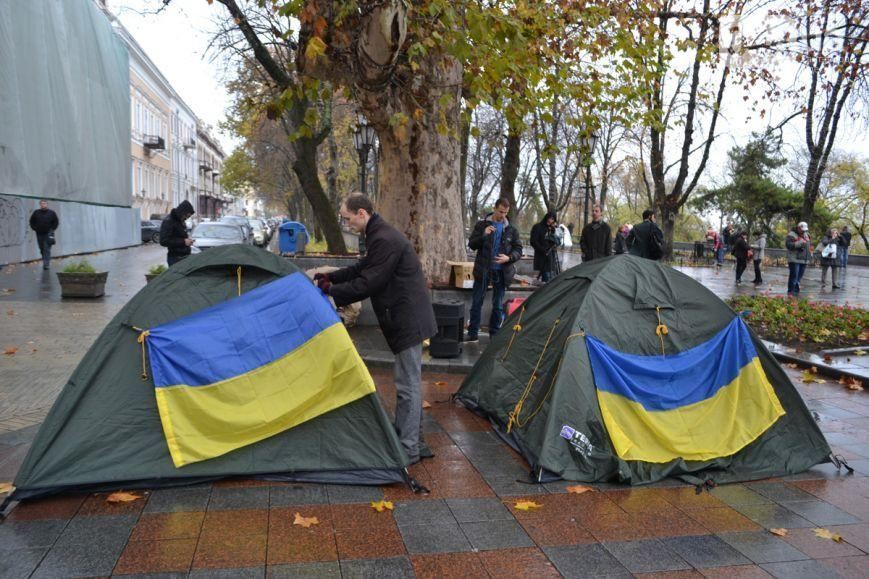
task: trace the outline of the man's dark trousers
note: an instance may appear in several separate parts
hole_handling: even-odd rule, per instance
[[[468,329],[468,334],[475,337],[478,333],[481,321],[481,312],[487,291],[490,280],[493,286],[492,309],[489,324],[489,333],[490,337],[494,336],[500,328],[504,318],[503,303],[506,291],[504,280],[503,270],[490,270],[480,279],[474,281],[472,304]]]
[[[42,256],[44,269],[48,269],[51,258],[51,245],[49,239],[52,233],[45,233],[43,234],[37,233],[37,242]]]

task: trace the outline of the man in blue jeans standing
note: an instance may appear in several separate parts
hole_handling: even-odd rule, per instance
[[[506,289],[512,281],[515,274],[515,262],[521,258],[523,249],[518,232],[508,221],[507,216],[510,207],[508,199],[499,198],[493,211],[476,224],[469,240],[468,246],[477,252],[473,272],[474,279],[472,304],[466,341],[473,342],[478,340],[482,308],[489,283],[493,285],[492,310],[489,323],[489,337],[494,336],[500,328],[504,318],[503,305]]]

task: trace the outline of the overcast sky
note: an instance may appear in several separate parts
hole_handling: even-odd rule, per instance
[[[174,0],[159,15],[152,12],[162,4],[162,0],[109,0],[109,5],[181,96],[201,119],[215,127],[215,134],[229,154],[237,143],[216,130],[218,123],[223,120],[229,100],[223,85],[225,80],[222,63],[218,60],[212,61],[206,51],[214,26],[211,20],[223,14],[224,7],[216,2],[210,6],[206,0]],[[726,174],[727,150],[736,145],[743,145],[753,131],[762,131],[769,123],[777,123],[795,110],[791,103],[780,103],[767,107],[770,111],[765,120],[758,119],[743,100],[745,94],[740,87],[728,86],[722,108],[723,113],[718,125],[718,136],[712,150],[706,174],[702,182],[719,182]],[[869,141],[866,137],[866,124],[845,119],[841,122],[836,144],[837,149],[869,158]],[[793,157],[796,151],[804,149],[804,120],[795,118],[784,130],[786,156]],[[670,147],[680,147],[681,143],[674,133]],[[783,63],[782,70],[788,70]]]

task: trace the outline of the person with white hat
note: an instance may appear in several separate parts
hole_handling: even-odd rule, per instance
[[[798,297],[800,290],[800,283],[806,267],[810,261],[812,251],[807,222],[801,222],[787,235],[786,243],[789,272],[787,292],[789,296]]]

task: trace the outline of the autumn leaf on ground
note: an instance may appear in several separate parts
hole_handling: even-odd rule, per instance
[[[0,494],[7,494],[11,493],[14,489],[14,486],[9,482],[2,482],[4,483],[0,483]]]
[[[568,493],[577,494],[581,494],[593,490],[592,488],[587,486],[581,485],[576,485],[572,486],[565,487],[565,489]]]
[[[823,356],[823,358],[825,362],[829,362],[828,363],[833,361],[833,357],[831,355],[827,354]]]
[[[863,350],[858,350],[854,351],[854,354],[858,356],[862,356],[866,354],[867,353]]]
[[[17,347],[12,346],[5,348],[5,349],[3,353],[8,356],[13,356],[17,353],[19,349]]]
[[[8,311],[6,312],[8,316],[13,316],[15,315],[15,311],[11,309],[10,310],[6,310]]]
[[[370,502],[371,506],[375,511],[379,512],[383,512],[386,510],[393,510],[394,507],[391,501],[382,500],[378,502]]]
[[[317,517],[305,517],[296,511],[293,525],[302,526],[300,527],[308,528],[314,525],[318,525],[319,521]]]
[[[771,534],[782,537],[786,536],[788,534],[788,530],[784,528],[773,528],[769,530]]]
[[[528,511],[535,508],[540,508],[544,506],[533,501],[525,500],[521,500],[516,502],[514,506],[518,510]]]
[[[424,400],[422,403],[422,408],[424,409],[428,409],[432,408],[432,406],[430,402]]]
[[[118,491],[109,495],[106,499],[106,502],[114,504],[130,502],[138,500],[142,498],[142,496],[122,491]]]
[[[841,536],[833,533],[827,529],[819,528],[814,528],[814,534],[818,537],[832,540],[836,542],[842,542],[843,540]]]
[[[813,366],[807,371],[813,374],[817,374],[818,372],[818,370],[816,366]]]
[[[442,387],[447,385],[448,384],[444,381],[436,381],[435,384],[437,386]]]
[[[804,371],[802,377],[802,383],[825,383],[826,381],[822,379],[817,378],[815,374],[809,371]]]
[[[858,391],[863,391],[864,389],[862,385],[862,381],[859,380],[851,376],[847,381],[845,385],[849,390]]]
[[[800,366],[798,364],[794,363],[786,363],[785,366],[792,369],[796,369]]]

